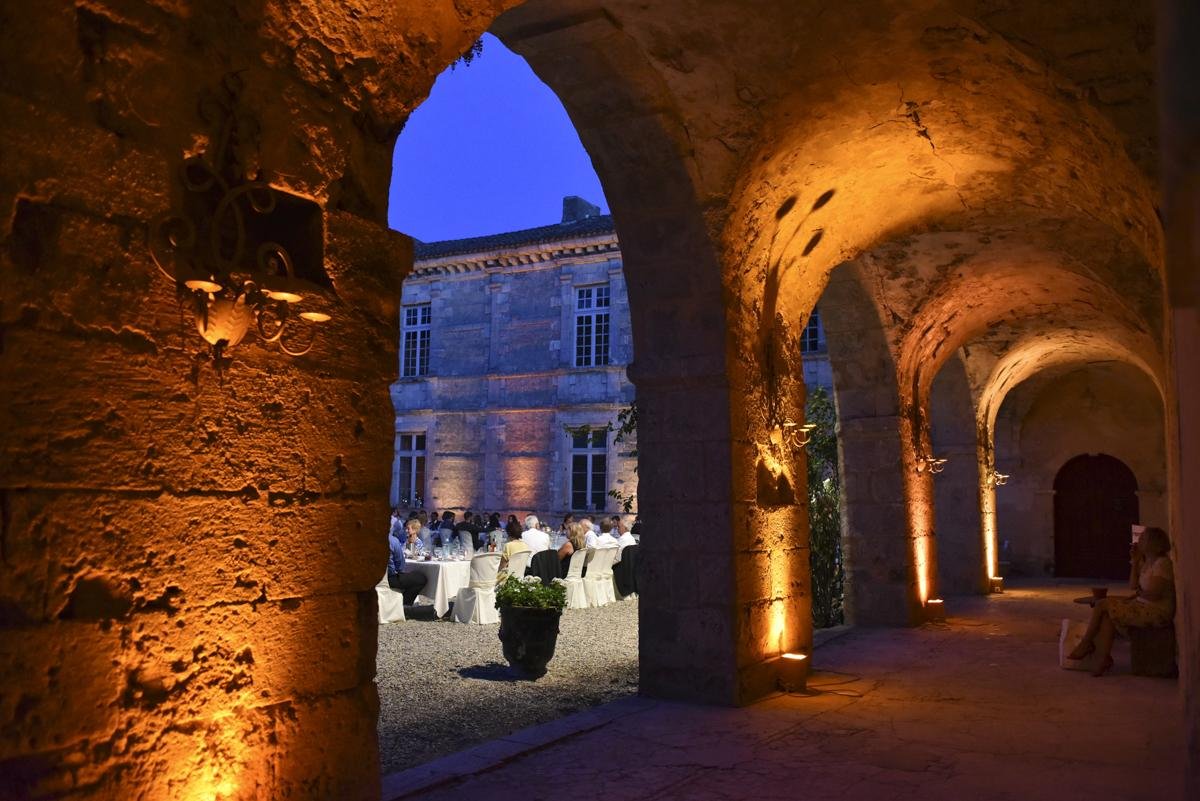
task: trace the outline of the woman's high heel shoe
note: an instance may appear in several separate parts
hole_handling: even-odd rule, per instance
[[[1092,677],[1101,677],[1113,666],[1114,662],[1113,658],[1110,655],[1105,657],[1101,663],[1092,673]]]
[[[1078,661],[1085,658],[1091,654],[1095,649],[1094,641],[1085,644],[1081,643],[1067,655],[1067,659]]]

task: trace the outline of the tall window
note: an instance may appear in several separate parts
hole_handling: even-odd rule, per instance
[[[820,321],[819,310],[815,307],[801,335],[800,345],[802,354],[819,352],[824,347],[823,332]]]
[[[606,508],[607,494],[607,429],[586,429],[572,434],[571,475],[571,509],[581,511],[602,511]]]
[[[425,476],[425,457],[426,435],[417,433],[405,433],[398,436],[398,504],[412,508],[423,507]]]
[[[575,367],[603,366],[609,364],[610,322],[610,289],[608,285],[576,288],[575,332]]]
[[[429,364],[431,317],[431,304],[425,303],[403,307],[402,350],[401,377],[415,377],[429,375]]]

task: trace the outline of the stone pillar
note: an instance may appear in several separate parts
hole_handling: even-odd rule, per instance
[[[1185,712],[1187,797],[1200,797],[1200,372],[1195,365],[1200,364],[1200,86],[1194,78],[1200,71],[1200,6],[1190,0],[1159,0],[1158,9],[1159,82],[1163,155],[1164,213],[1166,223],[1169,318],[1167,338],[1170,345],[1171,371],[1167,405],[1172,539],[1176,570],[1178,611],[1176,621],[1181,667],[1180,685]]]
[[[362,134],[371,116],[356,117],[284,68],[264,68],[261,34],[227,7],[192,8],[185,19],[138,5],[23,4],[5,16],[20,23],[1,32],[0,71],[11,77],[0,100],[5,157],[0,162],[0,328],[0,685],[0,796],[80,799],[181,798],[377,798],[374,585],[383,573],[394,425],[387,384],[395,374],[398,283],[412,263],[408,242],[369,218],[367,197],[386,182],[389,146]],[[230,364],[220,377],[173,282],[159,274],[146,248],[152,219],[182,207],[180,170],[185,155],[215,151],[222,111],[238,118],[237,156],[242,169],[289,193],[304,222],[280,228],[305,240],[290,253],[317,264],[327,280],[307,288],[302,308],[330,313],[310,354],[295,359],[251,335],[229,352]]]
[[[981,533],[980,494],[981,473],[977,455],[975,416],[970,390],[961,360],[955,357],[947,362],[934,380],[931,392],[931,438],[935,455],[948,460],[943,471],[934,477],[937,543],[940,592],[946,595],[984,592],[987,588],[983,540]]]
[[[887,343],[887,335],[869,296],[862,288],[854,262],[836,268],[820,302],[834,380],[843,499],[843,551],[846,573],[846,602],[848,622],[858,625],[914,625],[923,619],[916,578],[907,501],[908,495],[906,468],[895,364]]]
[[[742,354],[746,345],[732,329],[726,273],[708,220],[721,220],[720,205],[701,206],[695,183],[704,172],[691,160],[697,145],[681,124],[666,86],[637,43],[607,15],[564,16],[551,26],[538,17],[554,4],[530,2],[500,17],[492,29],[552,86],[570,89],[560,95],[604,184],[621,242],[634,342],[634,362],[628,369],[639,407],[639,512],[645,524],[640,577],[640,691],[646,695],[720,704],[743,704],[775,689],[775,662],[782,648],[804,648],[811,644],[811,616],[807,594],[807,519],[794,488],[790,502],[762,510],[756,494],[756,441],[764,436],[746,414],[759,365],[734,375],[728,354]]]

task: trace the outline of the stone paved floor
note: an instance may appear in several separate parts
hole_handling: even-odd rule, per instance
[[[809,696],[777,696],[745,709],[708,708],[633,698],[511,735],[384,780],[384,798],[461,799],[689,799],[806,799],[960,801],[979,799],[1023,801],[1183,801],[1176,765],[1182,752],[1176,682],[1130,676],[1127,645],[1118,645],[1115,674],[1098,679],[1057,668],[1057,636],[1061,617],[1083,618],[1087,609],[1069,603],[1086,588],[1069,585],[1009,589],[1002,597],[951,599],[949,623],[904,630],[854,630],[816,650],[812,685],[822,692]]]

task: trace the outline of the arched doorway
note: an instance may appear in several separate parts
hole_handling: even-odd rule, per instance
[[[1129,575],[1130,526],[1139,520],[1137,482],[1133,473],[1122,461],[1105,454],[1083,454],[1070,459],[1056,475],[1054,486],[1055,575],[1062,577],[1090,577],[1120,579]]]

